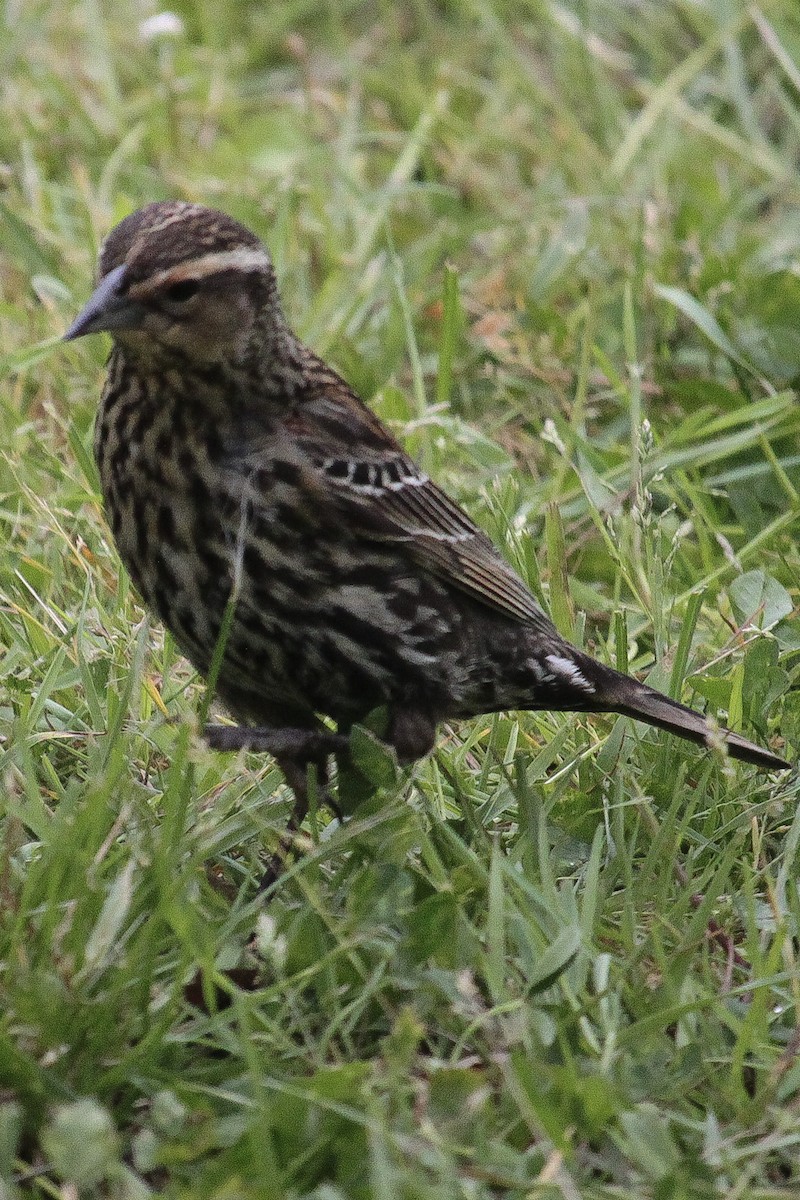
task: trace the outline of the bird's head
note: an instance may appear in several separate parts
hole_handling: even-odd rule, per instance
[[[282,321],[272,265],[266,249],[255,235],[223,212],[180,201],[154,202],[125,218],[108,234],[101,248],[97,287],[83,310],[64,335],[66,341],[104,330],[142,359],[155,352],[204,363],[241,360],[246,354],[256,327],[266,335],[265,323]]]

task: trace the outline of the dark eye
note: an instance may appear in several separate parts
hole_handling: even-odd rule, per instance
[[[199,285],[196,281],[190,280],[185,280],[176,283],[166,288],[164,294],[170,301],[181,302],[187,301],[197,293],[199,289]]]

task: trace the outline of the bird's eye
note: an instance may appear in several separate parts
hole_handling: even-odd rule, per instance
[[[169,301],[182,302],[187,301],[197,293],[199,289],[199,285],[197,281],[191,280],[185,280],[176,283],[166,288],[164,294]]]

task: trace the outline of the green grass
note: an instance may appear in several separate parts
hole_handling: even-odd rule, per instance
[[[306,339],[329,358],[493,536],[566,632],[597,654],[718,715],[794,759],[800,734],[798,590],[800,586],[800,12],[790,0],[751,7],[739,0],[439,0],[404,4],[179,2],[182,33],[142,38],[143,5],[7,3],[1,42],[0,505],[0,724],[2,728],[0,902],[0,1196],[420,1198],[757,1198],[800,1195],[799,861],[796,776],[771,779],[623,720],[530,714],[496,716],[442,731],[435,756],[402,777],[378,762],[379,791],[341,827],[318,814],[305,856],[283,877],[265,908],[254,894],[260,859],[277,842],[290,804],[276,767],[261,758],[212,755],[194,734],[204,690],[158,627],[150,627],[115,555],[101,512],[90,445],[104,346],[55,342],[88,294],[99,238],[125,213],[151,199],[179,195],[221,206],[259,231],[273,252],[288,312]],[[237,987],[224,972],[257,964],[246,945],[255,927],[260,954],[255,990]],[[187,1004],[183,989],[202,971],[210,1013]]]

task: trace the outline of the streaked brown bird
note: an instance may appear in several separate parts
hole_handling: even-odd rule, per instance
[[[386,740],[404,763],[429,753],[440,721],[512,708],[622,713],[704,745],[718,738],[701,715],[590,657],[564,640],[520,579],[470,518],[421,471],[342,379],[296,337],[284,319],[269,254],[255,235],[222,212],[183,202],[158,202],[130,215],[111,231],[101,249],[98,286],[65,339],[108,331],[114,339],[97,425],[95,447],[108,518],[122,559],[146,603],[161,618],[198,671],[207,676],[229,611],[217,692],[243,727],[210,727],[210,741],[221,748],[249,745],[274,752],[297,797],[296,822],[306,813],[306,764],[315,762],[323,776],[328,753],[346,749],[348,729],[380,705],[388,714]],[[721,731],[730,754],[765,770],[785,769],[787,762],[733,732]],[[335,719],[339,734],[327,732],[318,714]]]

